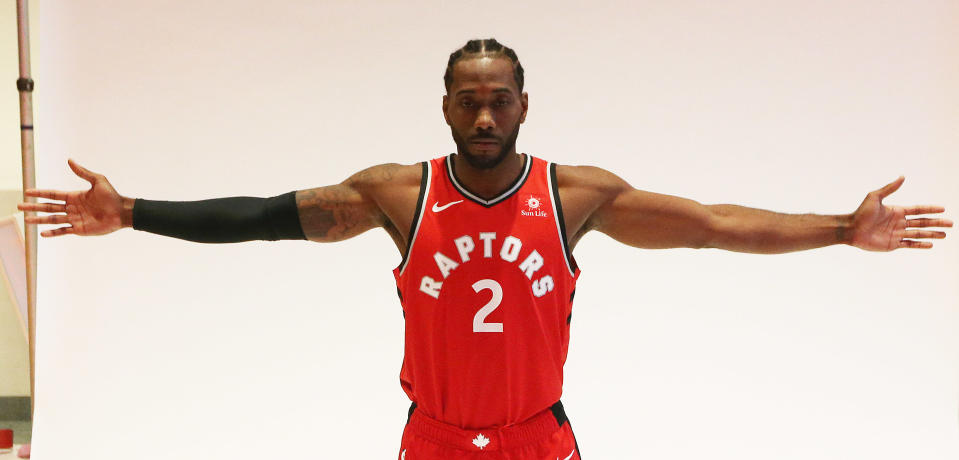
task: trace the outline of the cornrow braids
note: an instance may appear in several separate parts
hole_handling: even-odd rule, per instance
[[[501,44],[494,38],[487,39],[476,39],[470,40],[461,48],[450,54],[448,65],[445,72],[444,79],[446,89],[449,93],[453,79],[453,67],[455,63],[464,58],[493,57],[506,57],[512,62],[514,78],[520,93],[522,93],[524,84],[524,71],[514,50]]]

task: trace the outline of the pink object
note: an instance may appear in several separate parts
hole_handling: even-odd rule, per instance
[[[21,446],[17,454],[19,458],[30,458],[31,446],[31,444],[26,444]]]
[[[13,429],[0,429],[0,449],[12,449],[13,445]]]

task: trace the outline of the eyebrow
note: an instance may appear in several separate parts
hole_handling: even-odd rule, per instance
[[[509,88],[501,87],[502,88],[497,88],[492,91],[494,93],[505,93],[512,94],[512,92]],[[456,92],[455,96],[459,96],[461,94],[467,93],[474,94],[477,92],[472,89],[464,89]]]

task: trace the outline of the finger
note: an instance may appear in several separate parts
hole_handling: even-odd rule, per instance
[[[928,242],[923,242],[908,240],[900,240],[898,248],[910,248],[927,249],[933,247],[932,243]]]
[[[76,163],[72,159],[68,159],[68,164],[73,171],[79,176],[92,184],[97,180],[98,174],[92,172]]]
[[[884,198],[897,190],[901,186],[904,181],[904,176],[900,176],[899,178],[876,191],[880,199],[880,200]]]
[[[954,223],[950,220],[946,219],[919,218],[915,219],[906,219],[907,227],[952,227]]]
[[[17,204],[17,209],[24,211],[47,212],[66,212],[66,207],[64,204],[48,203],[21,203]]]
[[[946,233],[942,232],[923,230],[912,230],[903,232],[903,238],[934,238],[941,239],[946,237]]]
[[[923,214],[937,213],[941,213],[945,211],[945,207],[930,205],[918,205],[916,206],[905,207],[906,215]]]
[[[53,237],[62,235],[75,233],[74,227],[70,226],[61,227],[41,232],[41,235],[45,237]]]
[[[39,224],[58,224],[71,223],[71,217],[65,214],[52,214],[54,215],[36,216],[24,216],[24,223]]]
[[[68,193],[66,192],[54,190],[27,189],[23,192],[27,196],[51,199],[55,200],[66,201],[67,199]]]

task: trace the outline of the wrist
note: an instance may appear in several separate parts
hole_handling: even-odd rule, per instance
[[[851,214],[836,215],[836,224],[835,233],[838,244],[843,244],[852,245],[853,237],[853,227],[854,215]]]
[[[135,204],[135,198],[121,197],[121,227],[133,227],[133,208]]]

